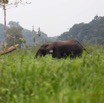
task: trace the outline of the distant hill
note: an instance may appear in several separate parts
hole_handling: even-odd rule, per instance
[[[95,16],[93,20],[91,22],[87,23],[82,23],[73,25],[73,26],[69,31],[65,32],[58,37],[58,40],[62,40],[73,39],[79,40],[79,41],[84,43],[99,44],[104,44],[104,17]]]
[[[99,16],[95,16],[93,20],[88,23],[81,23],[73,25],[71,29],[70,27],[70,30],[63,33],[59,36],[53,37],[48,37],[47,34],[41,31],[39,32],[41,32],[41,36],[40,37],[36,31],[34,31],[34,32],[23,28],[23,33],[22,33],[26,40],[26,44],[28,45],[32,45],[36,43],[43,43],[41,44],[48,42],[52,42],[58,40],[76,39],[77,40],[83,43],[98,44],[104,44],[104,17]],[[3,33],[3,24],[0,24],[0,43],[3,42],[4,38]],[[11,22],[15,24],[17,23],[13,22]]]

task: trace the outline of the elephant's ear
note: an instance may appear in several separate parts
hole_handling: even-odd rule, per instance
[[[53,53],[53,49],[52,49],[48,51],[50,52],[48,53]]]
[[[46,44],[45,43],[44,48],[46,48],[50,45],[48,44]]]

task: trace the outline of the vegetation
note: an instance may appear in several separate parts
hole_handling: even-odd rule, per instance
[[[104,17],[96,16],[95,16],[93,20],[91,22],[87,23],[82,23],[73,25],[72,29],[71,27],[69,31],[65,32],[59,36],[55,37],[48,37],[46,36],[48,35],[43,32],[41,32],[41,36],[40,37],[38,36],[36,31],[33,31],[35,32],[23,28],[22,32],[23,39],[24,37],[26,41],[26,45],[33,45],[39,43],[43,43],[50,42],[58,40],[76,39],[77,40],[83,43],[90,44],[104,44]],[[10,25],[12,26],[10,27],[7,26],[7,29],[9,28],[10,29],[14,29],[12,28],[16,27],[15,29],[21,30],[17,28],[20,27],[22,27],[17,23],[19,22],[16,22],[10,21],[9,24]],[[4,39],[3,32],[3,26],[4,25],[0,24],[0,31],[1,29],[0,36],[0,41],[3,42],[3,37]],[[11,38],[9,41],[11,42],[11,39],[12,39],[13,42],[13,39]],[[8,31],[9,30],[7,30],[7,34],[9,34]],[[11,30],[11,34],[12,32],[14,30]],[[21,34],[21,33],[18,33],[18,35]]]
[[[21,46],[23,42],[25,41],[25,38],[23,37],[22,30],[24,29],[19,25],[18,21],[17,23],[13,22],[13,21],[9,22],[9,26],[7,30],[7,44],[8,44],[8,46],[14,45],[13,44],[19,44]],[[22,39],[24,39],[22,40]],[[23,41],[23,42],[22,42]]]
[[[73,26],[69,31],[65,32],[58,37],[58,40],[74,39],[76,39],[80,41],[80,42],[94,44],[104,44],[104,17],[96,16],[95,16],[93,20],[90,22],[86,24],[84,23],[77,24],[73,25]]]
[[[27,48],[27,50],[23,49],[19,49],[15,51],[10,54],[2,56],[0,56],[0,103],[103,103],[104,99],[104,70],[104,46],[94,46],[92,47],[88,47],[87,49],[90,53],[88,54],[84,51],[82,58],[78,58],[71,60],[69,58],[65,59],[53,59],[49,54],[45,57],[39,58],[34,58],[35,51],[36,49]]]
[[[33,45],[37,43],[46,43],[46,41],[48,41],[47,33],[46,35],[45,33],[41,31],[41,36],[38,37],[37,33],[35,30],[34,33],[32,31],[25,29],[19,25],[19,22],[10,21],[8,24],[8,26],[6,26],[7,32],[6,30],[7,35],[7,39],[8,45],[9,46],[14,44],[14,40],[15,38],[15,43],[17,43],[21,45],[23,42],[21,42],[21,38],[25,40],[24,41],[26,42],[26,45]],[[0,42],[2,43],[4,39],[4,30],[3,32],[4,28],[4,25],[2,24],[0,24],[0,31],[1,29],[0,36]]]

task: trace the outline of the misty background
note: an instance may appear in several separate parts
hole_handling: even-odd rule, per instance
[[[104,5],[103,7],[104,1],[102,0],[95,0],[97,1],[91,0],[77,0],[79,1],[73,0],[50,0],[52,1],[46,0],[23,0],[24,3],[18,5],[17,7],[9,5],[10,6],[6,6],[6,12],[7,16],[6,18],[7,24],[6,28],[7,28],[6,34],[7,32],[7,38],[8,46],[9,46],[13,45],[14,41],[19,44],[22,45],[24,44],[29,45],[33,45],[42,44],[58,40],[75,39],[83,43],[88,44],[104,44],[104,16],[103,18],[104,12]],[[0,15],[1,13],[0,20],[0,45],[2,46],[4,38],[4,30],[3,32],[4,25],[3,21],[4,22],[3,10],[4,9],[0,8]],[[9,4],[14,2],[14,0],[9,0]],[[29,2],[26,5],[25,2]]]

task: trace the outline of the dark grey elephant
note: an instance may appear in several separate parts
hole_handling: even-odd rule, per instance
[[[41,56],[45,56],[47,54],[52,54],[52,57],[55,58],[64,58],[68,56],[72,57],[70,58],[76,58],[74,57],[81,56],[83,51],[83,50],[87,50],[76,40],[67,40],[63,41],[59,41],[55,42],[42,45],[36,54],[36,56],[34,57]]]

